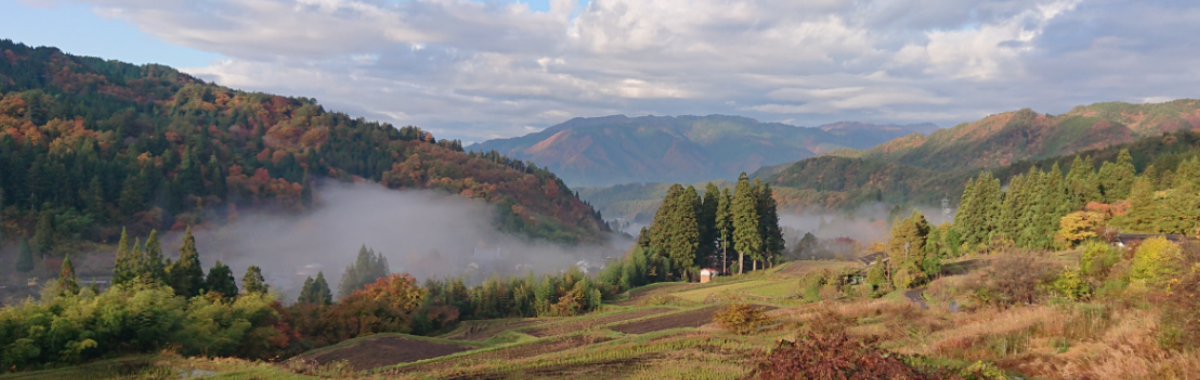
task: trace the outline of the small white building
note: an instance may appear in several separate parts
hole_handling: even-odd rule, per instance
[[[700,283],[705,283],[709,282],[719,276],[719,271],[715,269],[705,268],[700,271]]]

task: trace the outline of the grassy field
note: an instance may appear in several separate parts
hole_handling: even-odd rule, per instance
[[[169,353],[111,360],[74,367],[6,375],[0,379],[299,379],[322,378],[405,379],[738,379],[748,374],[762,354],[807,330],[838,329],[876,342],[881,348],[919,358],[927,364],[962,367],[983,359],[994,362],[1010,374],[1026,379],[1079,378],[1156,378],[1136,375],[1158,371],[1132,352],[1150,352],[1158,361],[1183,368],[1194,368],[1195,355],[1161,351],[1153,343],[1155,312],[1143,307],[1081,302],[1058,302],[1003,309],[978,308],[968,298],[970,278],[981,272],[971,270],[990,260],[977,258],[948,263],[964,273],[946,275],[921,290],[931,309],[916,308],[899,290],[876,298],[831,298],[808,304],[797,298],[800,276],[817,270],[846,268],[855,264],[843,262],[795,262],[747,275],[727,277],[707,284],[658,284],[632,290],[598,312],[577,317],[469,321],[440,337],[418,337],[400,334],[384,334],[352,340],[301,355],[298,360],[282,363],[258,363],[232,359],[182,358]],[[773,321],[746,337],[729,333],[712,323],[713,313],[729,299],[739,299],[766,307]],[[1045,257],[1048,262],[1068,262],[1076,252]],[[958,302],[963,311],[950,312],[948,302]]]

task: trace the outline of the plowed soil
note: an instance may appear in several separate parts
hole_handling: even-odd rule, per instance
[[[630,320],[669,312],[676,310],[669,308],[652,308],[626,312],[616,313],[611,315],[571,322],[554,324],[535,328],[523,331],[525,333],[537,337],[544,337],[578,332],[596,326],[601,326],[622,321]]]
[[[381,337],[362,341],[356,344],[321,352],[309,358],[323,364],[345,359],[351,367],[360,371],[385,366],[433,358],[473,349],[472,347],[430,342],[414,339],[399,337]]]
[[[455,367],[464,361],[480,362],[491,360],[510,360],[533,357],[544,354],[555,352],[602,342],[611,339],[605,338],[578,335],[564,338],[545,341],[527,345],[507,348],[470,355],[452,359],[423,364],[404,368],[383,373],[383,375],[401,373],[420,372],[430,372]]]
[[[609,329],[627,334],[642,334],[657,331],[677,328],[698,327],[713,322],[713,317],[720,308],[716,306],[655,318],[618,325]],[[758,305],[761,310],[766,311],[778,309],[772,306]]]
[[[713,317],[719,308],[710,306],[709,308],[700,309],[672,315],[618,325],[610,328],[612,330],[628,334],[640,334],[669,329],[689,327],[698,327],[712,322]]]
[[[451,336],[443,336],[444,339],[471,341],[479,341],[486,340],[499,334],[505,331],[538,324],[545,323],[545,321],[531,320],[524,320],[522,321],[512,321],[489,323],[480,323],[474,324],[465,329],[461,332]]]

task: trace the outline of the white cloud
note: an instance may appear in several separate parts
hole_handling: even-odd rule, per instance
[[[544,127],[573,117],[615,114],[739,114],[766,119],[786,118],[804,126],[839,120],[957,122],[1024,106],[1058,114],[1080,103],[1125,99],[1163,100],[1165,95],[1190,96],[1200,83],[1197,35],[1200,31],[1200,6],[1183,0],[1144,3],[1070,0],[834,0],[785,2],[765,0],[593,0],[580,9],[578,0],[553,0],[547,12],[533,12],[526,4],[461,0],[79,0],[91,4],[100,16],[120,19],[171,43],[222,54],[230,59],[188,71],[233,87],[315,97],[331,107],[400,124],[416,124],[445,137],[473,140],[527,133],[529,126]],[[40,6],[55,2],[28,0]]]

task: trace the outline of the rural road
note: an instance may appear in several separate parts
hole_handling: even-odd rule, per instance
[[[904,296],[911,302],[919,306],[923,309],[928,310],[929,308],[925,301],[923,300],[922,295],[924,289],[912,289],[904,292]]]

